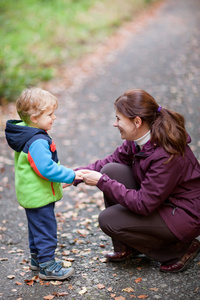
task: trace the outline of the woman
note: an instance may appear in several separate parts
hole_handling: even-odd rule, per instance
[[[183,271],[191,260],[200,252],[200,243],[196,238],[200,233],[200,165],[188,145],[191,140],[185,129],[183,116],[158,105],[152,96],[142,90],[131,90],[126,92],[115,101],[116,115],[116,120],[113,125],[119,129],[121,137],[125,141],[112,154],[101,160],[82,168],[83,180],[87,185],[95,185],[104,193],[105,205],[106,209],[100,213],[99,222],[101,229],[112,238],[114,250],[106,255],[107,259],[111,261],[121,261],[130,256],[135,256],[139,253],[145,254],[151,258],[160,262],[160,270],[164,272],[176,272]]]

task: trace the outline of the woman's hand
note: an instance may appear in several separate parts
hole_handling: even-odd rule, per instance
[[[96,186],[99,180],[102,175],[100,172],[88,170],[81,170],[82,176],[82,178],[85,183],[86,184],[92,186]]]

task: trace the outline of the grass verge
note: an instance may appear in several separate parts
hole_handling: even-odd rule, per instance
[[[47,81],[56,76],[56,70],[60,65],[69,63],[80,58],[85,54],[93,52],[99,44],[103,43],[110,36],[125,22],[130,21],[153,2],[158,0],[117,0],[113,1],[105,0],[17,0],[0,0],[0,34],[1,38],[0,59],[0,105],[6,102],[14,101],[22,89],[30,85],[36,85],[42,81]]]

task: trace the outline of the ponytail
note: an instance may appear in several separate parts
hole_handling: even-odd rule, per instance
[[[158,113],[157,117],[153,123],[151,125],[151,135],[152,135],[151,139],[159,145],[163,145],[162,146],[167,152],[173,156],[177,154],[181,154],[183,157],[185,153],[185,148],[187,141],[187,133],[185,129],[185,122],[184,117],[180,114],[170,110],[162,108]]]

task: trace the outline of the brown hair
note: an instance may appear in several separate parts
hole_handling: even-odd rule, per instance
[[[118,111],[128,118],[133,119],[137,116],[141,118],[145,122],[149,125],[151,132],[151,140],[164,148],[171,156],[171,160],[175,154],[179,154],[184,155],[187,138],[187,133],[185,127],[185,122],[184,117],[180,114],[165,108],[160,107],[152,96],[143,90],[137,89],[126,91],[124,94],[117,98],[114,104]]]
[[[25,123],[29,124],[31,115],[38,116],[39,116],[47,109],[51,107],[55,109],[58,107],[58,101],[56,97],[47,91],[40,88],[34,87],[33,87],[23,90],[16,102],[16,108],[18,113],[20,117]]]

